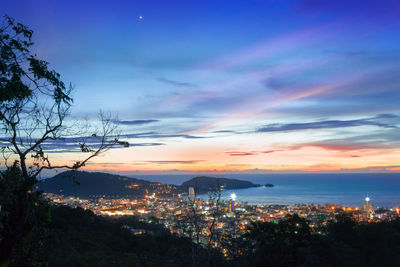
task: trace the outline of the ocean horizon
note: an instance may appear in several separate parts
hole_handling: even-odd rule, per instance
[[[342,206],[361,207],[365,197],[369,196],[375,207],[384,207],[388,208],[400,206],[400,173],[359,173],[317,174],[313,173],[311,174],[242,174],[208,175],[215,177],[231,178],[249,181],[261,185],[269,183],[274,185],[274,187],[260,187],[222,191],[222,199],[226,200],[234,192],[237,196],[237,203],[247,202],[249,204],[280,204],[285,205],[308,204],[337,204]],[[158,182],[179,185],[197,175],[136,175],[134,176],[129,176],[154,182]],[[198,195],[199,198],[207,199],[207,195]]]

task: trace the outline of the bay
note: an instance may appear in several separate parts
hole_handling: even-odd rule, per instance
[[[222,198],[227,200],[232,193],[236,193],[238,202],[246,202],[250,204],[282,204],[286,205],[305,204],[336,204],[344,206],[360,207],[366,196],[371,198],[372,203],[377,207],[396,207],[400,206],[400,173],[354,173],[318,174],[312,173],[310,174],[238,174],[216,175],[215,177],[233,178],[237,179],[250,181],[256,184],[265,184],[269,183],[274,185],[274,187],[259,187],[235,190],[228,190],[222,191]],[[179,185],[185,181],[197,175],[142,175],[135,177],[147,180]],[[206,199],[208,195],[197,196]]]

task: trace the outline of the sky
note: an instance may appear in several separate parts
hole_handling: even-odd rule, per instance
[[[2,0],[0,11],[33,29],[34,52],[60,74],[62,79],[74,86],[71,121],[94,120],[100,109],[118,116],[113,122],[119,127],[121,137],[132,145],[128,148],[116,148],[92,160],[84,169],[92,170],[147,174],[168,173],[260,173],[333,172],[400,172],[400,2],[388,0],[370,1],[264,0],[140,1]],[[50,154],[53,162],[71,162],[83,156],[60,144],[59,152]]]

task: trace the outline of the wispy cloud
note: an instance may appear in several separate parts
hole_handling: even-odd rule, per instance
[[[159,120],[150,119],[148,120],[114,120],[113,123],[123,125],[142,125],[152,123],[158,122]]]
[[[350,127],[365,126],[374,126],[388,128],[397,128],[397,126],[391,124],[374,121],[377,119],[382,118],[382,117],[375,117],[371,118],[352,120],[326,120],[313,122],[303,123],[274,124],[269,124],[263,127],[256,130],[256,132],[283,132],[301,130],[323,129],[338,128]],[[380,116],[383,116],[383,118],[392,118],[392,115],[384,114]]]
[[[179,137],[189,139],[197,139],[206,138],[208,137],[197,136],[185,134],[162,134],[154,132],[146,132],[142,133],[137,133],[127,134],[123,134],[119,137],[124,138],[175,138]]]
[[[133,162],[133,164],[146,165],[146,164],[153,165],[151,164],[162,165],[166,165],[185,164],[196,164],[201,163],[207,161],[205,160],[160,160],[158,161],[145,161]]]
[[[360,144],[344,141],[321,141],[319,142],[315,142],[299,144],[288,147],[288,150],[297,150],[306,147],[317,147],[326,150],[342,152],[355,151],[357,151],[369,149],[373,149],[382,148],[377,145],[365,144]]]
[[[257,155],[257,153],[253,152],[238,152],[235,151],[231,152],[227,152],[225,153],[231,156],[248,156]]]
[[[133,143],[131,144],[130,142],[130,146],[157,146],[166,145],[163,143]]]
[[[54,140],[47,140],[40,145],[40,146],[46,154],[55,153],[76,153],[82,152],[81,148],[81,144],[85,144],[88,148],[93,149],[97,149],[102,144],[100,137],[85,136],[80,137],[72,137]],[[164,143],[156,142],[147,142],[145,143],[129,143],[130,147],[158,146],[165,145]],[[35,142],[35,139],[31,140],[25,137],[21,139],[28,149],[30,142]],[[0,138],[0,146],[10,143],[5,139]],[[116,144],[110,148],[114,149],[123,147],[123,145]]]
[[[260,153],[268,154],[281,151],[285,151],[280,149],[276,149],[274,150],[261,151]]]
[[[395,119],[400,117],[400,116],[399,116],[395,114],[380,114],[376,116],[375,119]]]
[[[282,151],[286,151],[286,149],[273,149],[275,150],[258,151],[236,151],[224,152],[227,154],[231,156],[250,156],[262,154],[268,154],[277,152]]]
[[[230,130],[219,130],[217,131],[212,132],[214,133],[238,133],[236,131]]]
[[[157,78],[157,81],[168,84],[173,85],[179,87],[195,87],[195,85],[191,83],[187,82],[184,82],[176,81],[164,78]]]
[[[90,162],[86,163],[86,165],[127,165],[127,163],[121,162]],[[71,161],[74,162],[76,161]]]

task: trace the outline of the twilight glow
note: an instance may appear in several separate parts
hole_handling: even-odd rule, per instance
[[[117,114],[123,139],[132,143],[130,148],[113,149],[106,154],[93,160],[85,169],[147,173],[236,173],[301,172],[305,171],[322,172],[350,171],[355,172],[400,172],[400,2],[388,0],[374,1],[317,1],[313,0],[269,1],[207,1],[34,1],[2,0],[2,12],[33,28],[36,54],[51,63],[51,67],[61,73],[63,80],[75,86],[72,120],[94,119],[99,109]],[[59,152],[51,155],[54,161],[72,161],[82,156],[60,145]]]

